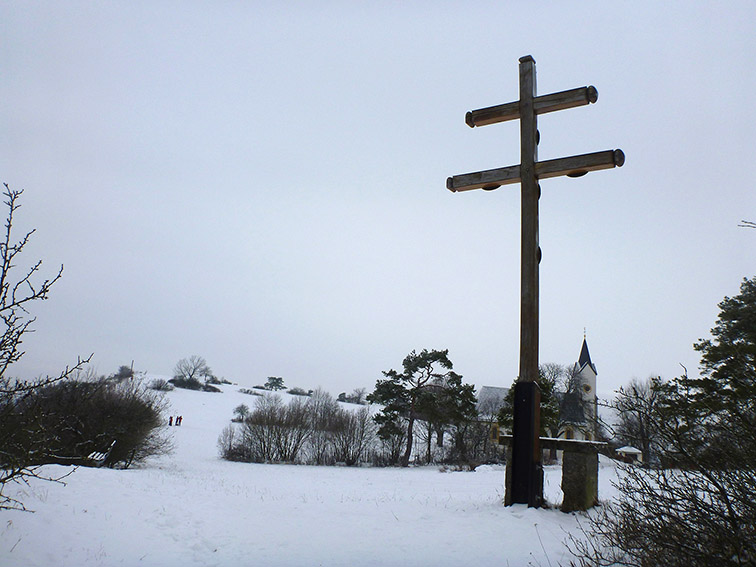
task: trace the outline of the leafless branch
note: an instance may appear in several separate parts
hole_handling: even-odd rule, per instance
[[[34,317],[29,317],[27,306],[33,301],[46,299],[52,287],[62,276],[63,265],[52,278],[41,278],[42,261],[37,262],[21,273],[19,279],[14,279],[17,260],[36,230],[30,230],[18,240],[14,240],[13,229],[14,215],[20,206],[18,201],[23,191],[10,189],[9,184],[4,184],[4,204],[8,207],[4,231],[0,236],[0,338],[0,429],[4,437],[0,445],[0,508],[27,509],[19,499],[3,493],[8,483],[27,483],[33,478],[51,481],[58,481],[66,476],[51,477],[41,473],[39,455],[45,451],[44,442],[34,429],[37,425],[19,419],[19,409],[33,392],[65,379],[77,372],[91,360],[91,355],[85,359],[79,358],[74,366],[66,367],[60,374],[28,381],[7,377],[7,370],[25,354],[21,347],[24,335],[33,331]]]

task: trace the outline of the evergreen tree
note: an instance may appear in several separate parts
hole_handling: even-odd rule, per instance
[[[121,381],[127,379],[132,379],[134,376],[134,372],[132,366],[120,365],[118,371],[113,374],[113,379],[116,381]]]
[[[267,379],[265,384],[265,388],[269,390],[276,391],[285,389],[284,380],[282,377],[276,377],[272,376]]]
[[[740,294],[719,303],[721,310],[710,339],[698,341],[693,347],[701,353],[701,377],[690,377],[686,374],[667,383],[658,382],[652,385],[659,398],[650,422],[666,453],[666,460],[674,469],[627,466],[618,485],[620,498],[590,519],[589,539],[575,543],[578,565],[683,566],[739,566],[756,564],[756,390],[756,278],[742,281]]]
[[[713,340],[700,340],[693,347],[701,353],[702,377],[685,385],[692,389],[691,401],[701,408],[708,408],[713,411],[724,410],[737,416],[741,415],[743,402],[756,399],[756,278],[743,280],[740,294],[732,298],[727,297],[719,304],[720,312],[716,325],[711,331]],[[748,412],[741,417],[753,417],[753,404],[746,404]]]
[[[431,449],[433,433],[437,436],[439,446],[446,430],[450,428],[457,428],[461,425],[477,417],[477,399],[475,395],[474,386],[462,383],[462,377],[451,370],[445,377],[435,380],[433,384],[421,390],[416,406],[419,418],[426,422],[426,458],[428,463],[433,462]],[[455,441],[457,457],[461,460],[467,461],[466,447],[459,447],[460,438],[456,437]]]
[[[544,366],[539,367],[538,385],[541,391],[540,420],[540,436],[546,436],[551,431],[558,430],[560,422],[560,412],[559,401],[556,395],[557,379],[557,375],[551,372],[544,372]],[[514,388],[515,380],[512,387],[509,390],[499,413],[499,422],[506,430],[511,431],[513,423]]]
[[[448,356],[448,350],[424,350],[420,353],[412,352],[403,360],[403,371],[400,373],[393,369],[383,372],[385,379],[377,381],[375,389],[368,397],[369,402],[384,405],[383,410],[374,417],[379,427],[378,436],[385,441],[396,439],[406,434],[405,450],[400,460],[401,466],[408,466],[412,451],[414,426],[418,419],[436,420],[440,423],[450,423],[462,419],[474,410],[474,391],[472,386],[462,384],[460,376],[452,372],[452,363]],[[406,425],[403,432],[400,425],[403,420]]]

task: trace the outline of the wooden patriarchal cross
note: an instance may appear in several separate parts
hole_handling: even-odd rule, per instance
[[[516,119],[520,119],[521,157],[519,165],[454,176],[447,179],[447,188],[455,193],[475,189],[491,190],[507,184],[521,183],[521,311],[519,376],[515,387],[512,456],[508,472],[506,504],[525,503],[532,507],[539,507],[543,501],[543,474],[539,441],[540,419],[540,392],[536,381],[538,377],[539,264],[541,256],[538,240],[538,203],[540,196],[539,180],[564,175],[577,178],[591,171],[623,166],[624,153],[618,149],[538,162],[537,156],[538,135],[537,115],[589,104],[597,101],[598,93],[592,85],[541,96],[536,96],[536,72],[534,59],[528,55],[519,59],[519,78],[520,96],[518,101],[472,111],[466,114],[466,123],[471,127],[482,126]]]

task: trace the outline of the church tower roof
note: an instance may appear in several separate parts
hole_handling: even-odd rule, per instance
[[[587,344],[587,340],[584,338],[578,362],[579,369],[582,371],[587,365],[591,368],[594,373],[597,374],[596,366],[592,362],[590,356]]]

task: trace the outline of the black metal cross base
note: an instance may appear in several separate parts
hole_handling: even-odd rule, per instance
[[[517,504],[526,504],[530,507],[540,507],[543,502],[543,479],[542,456],[539,440],[540,434],[540,389],[536,382],[528,382],[518,381],[515,385],[513,428],[513,439],[511,460],[508,464],[509,472],[508,476],[511,483],[506,492],[506,505]]]

